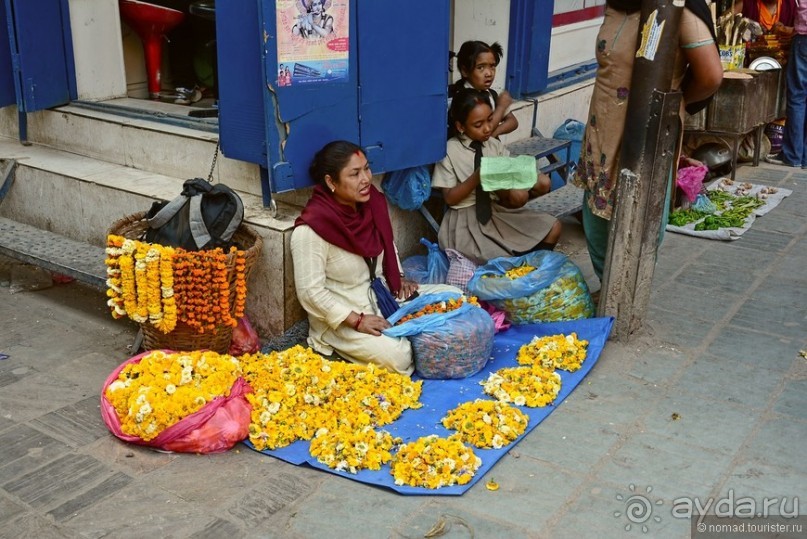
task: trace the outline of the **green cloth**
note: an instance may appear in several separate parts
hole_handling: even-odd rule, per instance
[[[482,157],[480,171],[482,190],[489,192],[504,189],[530,189],[536,184],[538,176],[536,163],[534,157],[526,155],[508,157]]]

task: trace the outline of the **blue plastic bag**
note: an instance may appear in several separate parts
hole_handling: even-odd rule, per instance
[[[421,238],[420,243],[427,247],[427,274],[425,283],[432,284],[445,284],[449,267],[449,261],[447,255],[440,249],[438,244],[431,242],[424,238]]]
[[[489,359],[492,350],[495,327],[493,320],[487,312],[479,307],[470,303],[465,303],[458,308],[444,313],[436,313],[420,316],[396,326],[395,324],[405,316],[416,312],[431,304],[460,298],[462,294],[450,292],[422,295],[402,307],[388,319],[393,326],[381,332],[392,337],[408,337],[412,347],[415,370],[421,377],[431,379],[456,379],[468,377],[481,371]]]
[[[412,211],[419,209],[430,196],[431,192],[431,178],[429,170],[425,165],[401,170],[388,172],[382,181],[382,189],[390,202],[402,209]]]
[[[580,121],[572,119],[566,119],[562,125],[557,128],[553,134],[553,138],[560,140],[568,140],[572,141],[570,149],[570,158],[571,170],[569,172],[569,177],[573,176],[573,169],[575,168],[580,156],[585,129],[585,125]],[[552,172],[552,190],[562,187],[567,182],[562,178],[558,172]]]
[[[519,257],[505,257],[495,258],[477,269],[468,284],[468,291],[482,300],[487,301],[506,313],[507,320],[515,324],[571,320],[594,317],[594,306],[586,283],[579,268],[565,255],[550,251],[536,251]],[[536,269],[519,278],[513,279],[504,276],[508,270],[527,265]]]
[[[420,284],[428,284],[428,277],[427,256],[423,255],[414,255],[402,261],[401,268],[405,278]]]

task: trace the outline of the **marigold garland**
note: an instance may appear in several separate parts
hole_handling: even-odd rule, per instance
[[[478,299],[474,296],[467,297],[463,295],[455,299],[453,298],[443,301],[433,303],[426,306],[414,313],[411,313],[401,318],[395,325],[399,325],[416,318],[432,314],[449,312],[457,309],[466,303],[478,306]]]
[[[453,435],[448,438],[441,438],[436,435],[430,435],[400,446],[390,463],[390,471],[396,485],[405,485],[435,489],[456,484],[463,485],[469,483],[482,463],[481,459],[475,455],[472,448],[465,446],[458,435]]]
[[[487,380],[480,382],[486,394],[490,395],[503,402],[513,403],[518,406],[542,407],[552,403],[556,398],[561,386],[561,378],[553,369],[547,369],[540,365],[534,365],[527,367],[504,368],[490,374]]]
[[[239,361],[231,356],[208,351],[169,353],[154,351],[142,357],[139,362],[127,365],[107,388],[105,394],[107,399],[114,407],[120,420],[122,432],[139,437],[146,441],[154,439],[165,429],[197,411],[214,398],[228,396],[233,385],[241,374]]]
[[[357,430],[350,424],[340,424],[334,431],[323,428],[318,430],[310,445],[309,452],[320,462],[337,471],[344,471],[355,474],[361,469],[378,470],[392,459],[391,450],[403,441],[399,438],[393,437],[390,433],[384,430],[377,430],[368,425]]]
[[[121,271],[119,263],[119,259],[123,252],[121,248],[125,239],[122,236],[110,235],[108,239],[105,262],[107,273],[107,277],[106,284],[108,288],[106,293],[108,298],[107,304],[110,306],[112,316],[117,319],[126,316],[127,314],[124,304],[123,289],[121,279]]]
[[[149,322],[165,334],[171,332],[179,321],[201,332],[214,331],[221,325],[236,327],[238,319],[243,317],[246,299],[246,252],[233,247],[226,253],[220,248],[203,251],[189,251],[128,239],[115,235],[109,235],[107,241],[107,302],[114,318],[127,316],[139,323]],[[233,290],[231,295],[231,279],[234,279]]]
[[[586,358],[587,353],[588,341],[579,339],[574,332],[568,335],[559,334],[541,337],[535,337],[531,342],[521,346],[517,355],[517,362],[522,365],[532,365],[539,364],[546,368],[565,370],[571,372],[579,370]]]
[[[499,449],[513,441],[526,431],[530,419],[523,412],[500,401],[478,399],[471,402],[466,402],[449,411],[442,421],[444,427],[457,431],[462,441],[479,448],[490,448]]]
[[[422,406],[418,401],[421,393],[422,381],[414,382],[407,376],[401,375],[371,364],[367,366],[326,360],[312,350],[298,345],[285,351],[268,354],[246,354],[240,357],[245,379],[254,390],[246,396],[253,408],[249,433],[250,442],[259,450],[281,448],[299,440],[310,440],[323,428],[335,433],[342,432],[341,427],[353,432],[369,427],[378,427],[394,422],[405,409],[414,409]]]

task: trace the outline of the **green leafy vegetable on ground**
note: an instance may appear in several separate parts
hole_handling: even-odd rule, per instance
[[[688,209],[684,210],[680,209],[670,213],[668,223],[674,226],[683,226],[687,224],[698,220],[704,217],[707,213],[702,212],[692,209]]]

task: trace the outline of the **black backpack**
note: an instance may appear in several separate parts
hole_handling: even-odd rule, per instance
[[[232,237],[242,222],[244,210],[240,196],[224,184],[211,184],[200,177],[184,181],[182,193],[170,202],[155,202],[147,214],[149,226],[145,234],[145,240],[151,243],[182,248],[191,251],[211,249],[218,247],[229,248],[232,244]]]

